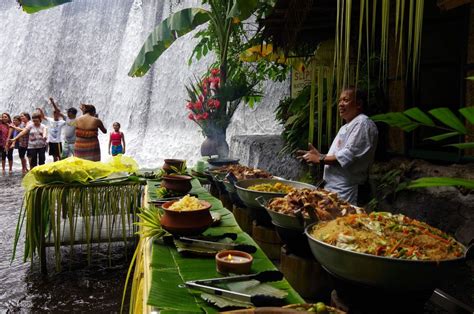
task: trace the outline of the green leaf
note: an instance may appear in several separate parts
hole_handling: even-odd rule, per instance
[[[29,14],[32,14],[37,12],[43,10],[47,9],[73,1],[74,0],[18,0],[19,3],[22,7],[23,11]]]
[[[468,133],[464,125],[454,114],[450,109],[446,108],[438,108],[428,111],[432,115],[441,122],[455,130],[463,134],[464,134]]]
[[[430,137],[423,139],[426,140],[441,141],[441,140],[455,136],[461,134],[458,132],[447,132],[449,133],[445,133],[438,135]]]
[[[229,18],[237,18],[242,21],[245,20],[250,17],[255,10],[257,6],[258,2],[258,0],[235,0],[233,5],[227,16]]]
[[[162,22],[150,33],[134,62],[128,74],[133,77],[140,77],[146,74],[151,66],[176,39],[195,29],[196,27],[209,21],[210,17],[210,12],[206,10],[198,8],[188,8],[179,11],[173,14]]]
[[[465,179],[461,178],[439,177],[428,177],[426,178],[422,178],[412,181],[408,186],[408,188],[423,188],[428,187],[449,186],[458,186],[470,189],[474,189],[474,180]]]
[[[401,112],[391,112],[384,114],[380,114],[372,116],[371,117],[372,120],[378,122],[383,122],[393,127],[398,127],[402,129],[407,132],[409,132],[415,129],[419,126],[419,123],[411,120]]]
[[[470,76],[470,77],[465,78],[468,80],[474,80],[474,76]]]
[[[459,109],[459,111],[466,119],[468,121],[472,124],[474,124],[474,107],[470,106],[472,107],[467,107]]]
[[[423,124],[430,126],[435,126],[435,124],[431,118],[416,106],[405,111],[404,112],[405,115]]]
[[[468,142],[464,143],[460,143],[447,145],[448,146],[457,147],[455,148],[462,149],[473,149],[474,147],[474,142]]]
[[[222,296],[219,296],[206,293],[201,293],[201,298],[207,302],[214,305],[219,308],[233,307],[240,308],[248,308],[253,307],[253,304],[249,302],[246,302],[233,299]]]

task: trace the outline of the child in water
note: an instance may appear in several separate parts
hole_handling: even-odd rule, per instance
[[[119,154],[125,154],[125,146],[126,148],[125,140],[123,132],[120,131],[120,123],[114,121],[113,126],[114,131],[110,133],[109,146],[109,153],[113,156],[115,156]]]

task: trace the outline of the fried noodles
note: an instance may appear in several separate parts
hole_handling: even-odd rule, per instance
[[[424,223],[400,214],[393,214],[385,212],[374,212],[370,214],[355,214],[338,218],[332,221],[322,222],[315,226],[310,234],[317,239],[340,248],[362,253],[395,258],[415,260],[438,260],[453,259],[463,256],[464,248],[453,238],[441,231]]]

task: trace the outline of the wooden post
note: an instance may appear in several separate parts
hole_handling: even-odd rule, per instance
[[[280,252],[282,243],[274,227],[269,227],[257,225],[256,221],[253,221],[252,237],[262,249],[265,253],[270,259],[276,260],[280,259]]]
[[[40,222],[40,226],[39,226],[41,234],[40,235],[39,253],[40,255],[40,267],[42,275],[47,275],[47,262],[45,240],[45,236],[44,231],[46,223],[43,220],[42,208],[42,204],[41,200],[42,196],[43,188],[39,187],[36,195],[34,208],[35,212],[36,220]]]
[[[328,274],[316,260],[312,258],[303,258],[287,252],[286,246],[282,246],[281,251],[280,268],[285,277],[291,285],[303,298],[323,300],[327,298],[331,290],[331,288]]]
[[[252,235],[253,223],[253,221],[248,208],[238,207],[240,206],[233,205],[233,214],[238,224],[243,231],[250,235]]]

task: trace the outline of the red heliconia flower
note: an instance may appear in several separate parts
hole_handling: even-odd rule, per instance
[[[202,103],[204,99],[203,95],[199,95],[199,101]]]
[[[186,106],[187,109],[192,110],[194,105],[192,102],[188,102],[188,104]]]
[[[211,75],[214,77],[218,76],[220,74],[220,70],[217,68],[215,68],[211,70]]]
[[[196,114],[195,117],[196,120],[202,120],[202,115],[200,114]]]
[[[195,119],[194,115],[192,114],[194,113],[190,113],[188,116],[189,119],[194,121]]]
[[[212,109],[214,105],[213,103],[213,99],[208,99],[207,102],[208,107]]]
[[[203,101],[198,100],[200,101],[197,101],[194,105],[194,109],[199,111],[202,110],[203,107],[202,102]]]
[[[209,116],[208,112],[204,112],[202,115],[202,119],[206,120],[206,118],[207,120]]]
[[[220,106],[220,101],[217,99],[215,99],[213,103],[215,108],[218,109]]]

